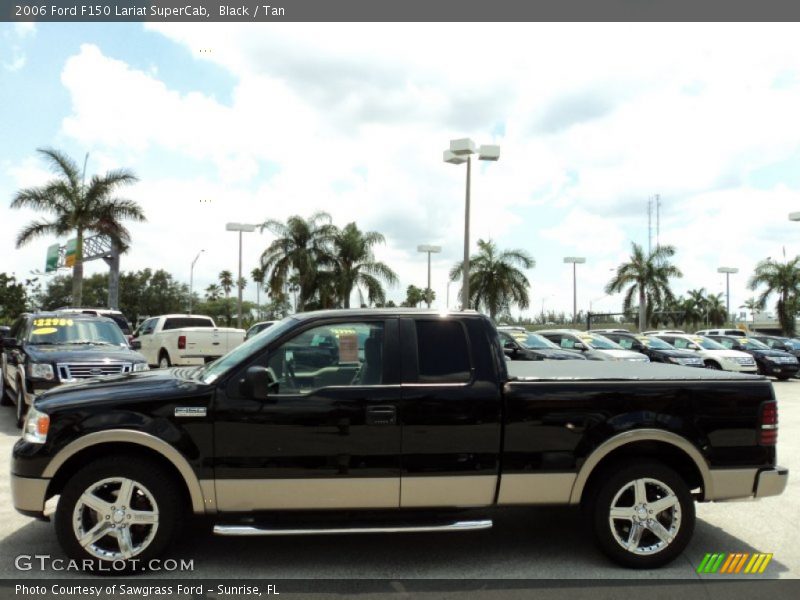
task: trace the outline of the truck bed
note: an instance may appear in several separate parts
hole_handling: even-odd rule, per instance
[[[507,364],[510,380],[522,382],[549,381],[578,381],[582,380],[603,381],[635,380],[642,381],[696,381],[709,380],[742,381],[765,381],[763,376],[700,368],[656,363],[648,363],[642,364],[629,362],[601,361],[509,361]]]

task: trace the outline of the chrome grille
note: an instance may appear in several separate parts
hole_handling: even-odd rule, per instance
[[[65,363],[57,364],[58,375],[61,382],[68,382],[83,379],[128,373],[132,371],[132,363],[112,362],[87,362],[85,363]]]
[[[746,366],[750,366],[755,365],[755,360],[751,357],[735,357],[734,360],[741,365]]]

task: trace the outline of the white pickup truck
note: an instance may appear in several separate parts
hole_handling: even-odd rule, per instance
[[[225,354],[244,341],[245,331],[241,329],[217,327],[213,319],[207,316],[174,314],[149,318],[140,325],[133,334],[132,347],[139,350],[145,357],[149,365],[165,368],[175,365],[202,365]]]

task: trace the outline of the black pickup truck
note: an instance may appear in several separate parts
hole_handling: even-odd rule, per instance
[[[663,565],[682,553],[694,531],[695,503],[777,495],[785,489],[789,471],[776,466],[777,405],[771,384],[766,378],[666,365],[581,361],[506,362],[497,331],[486,317],[473,312],[442,314],[426,311],[343,310],[300,314],[283,320],[206,366],[133,373],[56,388],[36,398],[12,459],[12,496],[18,512],[45,519],[45,500],[60,494],[55,513],[55,532],[67,555],[90,564],[145,561],[163,553],[189,514],[209,516],[219,535],[470,530],[491,527],[493,512],[514,505],[572,505],[583,507],[598,547],[619,564],[643,569]],[[326,361],[313,349],[324,343]]]

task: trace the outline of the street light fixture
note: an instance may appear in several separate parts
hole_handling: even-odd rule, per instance
[[[477,152],[479,160],[498,161],[500,154],[500,147],[496,145],[482,145],[476,150],[475,142],[468,138],[451,140],[449,149],[443,152],[443,161],[456,165],[467,162],[465,209],[465,221],[464,252],[462,280],[462,310],[466,310],[469,306],[469,265],[470,209],[471,165],[471,155]]]
[[[427,307],[430,308],[431,272],[431,254],[441,252],[441,246],[431,245],[418,245],[417,251],[427,253],[427,280],[426,297]]]
[[[189,305],[188,314],[192,314],[193,298],[193,271],[196,263],[202,253],[205,252],[205,249],[201,249],[198,253],[194,259],[191,264],[190,273],[190,284]]]
[[[726,317],[727,317],[726,321],[730,321],[730,290],[729,281],[730,275],[738,273],[738,268],[726,267],[719,267],[717,270],[718,273],[724,273],[726,276],[726,310],[727,312]]]
[[[238,290],[237,321],[237,328],[241,328],[242,306],[242,287],[241,283],[242,279],[242,232],[255,232],[256,225],[241,223],[236,223],[230,222],[226,224],[226,231],[237,231],[239,234],[239,250],[238,273],[238,278],[236,282]]]
[[[564,257],[563,261],[567,264],[573,264],[573,322],[577,322],[577,306],[576,283],[576,264],[583,264],[587,261],[585,257],[572,257]]]

